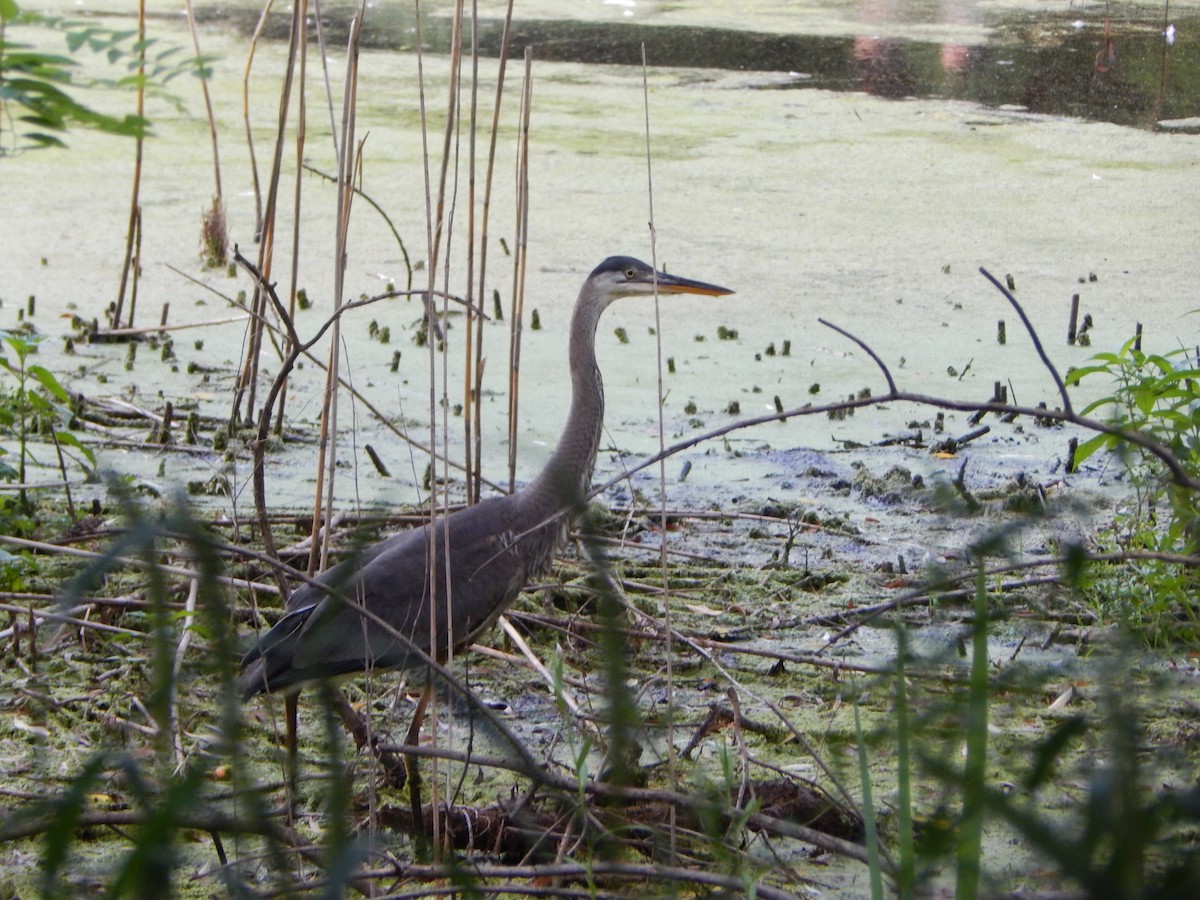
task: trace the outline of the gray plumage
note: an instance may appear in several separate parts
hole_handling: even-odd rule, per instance
[[[243,657],[241,687],[244,696],[296,688],[309,681],[366,670],[420,665],[420,658],[373,619],[342,600],[339,594],[349,597],[434,658],[444,659],[450,649],[464,646],[495,622],[526,584],[546,573],[589,489],[603,425],[603,386],[595,355],[595,335],[600,316],[610,303],[624,296],[652,294],[656,280],[659,293],[730,294],[727,289],[666,274],[630,257],[609,257],[589,275],[576,302],[570,327],[569,348],[572,400],[566,425],[551,460],[529,485],[512,495],[487,499],[422,527],[390,537],[326,572],[291,595],[283,618]],[[430,592],[430,542],[437,544],[434,590]],[[436,621],[431,633],[430,596],[435,597]]]

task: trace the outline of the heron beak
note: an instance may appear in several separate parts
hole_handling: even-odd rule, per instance
[[[735,292],[727,288],[712,284],[659,272],[657,272],[657,288],[659,293],[668,294],[693,294],[713,296],[731,295]]]

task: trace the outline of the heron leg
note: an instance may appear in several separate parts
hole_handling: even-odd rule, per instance
[[[335,710],[341,719],[344,726],[353,738],[358,749],[368,746],[383,770],[384,776],[389,784],[398,789],[405,786],[407,766],[393,753],[379,749],[380,736],[373,733],[369,727],[365,717],[355,710],[340,688],[334,687],[331,694]]]
[[[298,782],[298,700],[299,692],[286,694],[284,698],[285,718],[285,727],[286,777],[289,794],[294,799]]]
[[[416,756],[406,754],[403,759],[408,782],[415,856],[419,859],[427,858],[429,853],[421,797],[421,778]],[[418,746],[420,732],[433,691],[432,679],[426,685],[418,701],[404,744],[411,746]]]

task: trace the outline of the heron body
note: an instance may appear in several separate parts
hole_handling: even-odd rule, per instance
[[[330,570],[290,595],[285,614],[243,658],[241,685],[244,696],[295,689],[310,681],[372,669],[420,666],[423,657],[411,650],[414,645],[430,657],[444,659],[451,649],[464,646],[495,622],[526,584],[547,572],[556,549],[564,543],[572,520],[586,501],[602,432],[604,405],[603,386],[595,355],[595,337],[599,318],[608,305],[621,297],[659,293],[730,294],[728,289],[666,274],[630,257],[609,257],[589,275],[576,302],[570,327],[569,352],[572,398],[567,422],[553,455],[536,478],[519,492],[486,500],[380,542]]]

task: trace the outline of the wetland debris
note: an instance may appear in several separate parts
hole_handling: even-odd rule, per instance
[[[885,434],[883,438],[876,442],[874,446],[880,447],[895,446],[907,446],[915,448],[925,447],[922,428],[917,428],[909,431],[893,434]]]
[[[390,472],[379,456],[377,452],[371,444],[365,444],[364,448],[367,454],[379,475],[385,478],[391,478]]]
[[[572,832],[563,825],[575,821],[552,799],[531,800],[523,797],[501,801],[484,807],[462,805],[438,807],[441,833],[455,850],[494,853],[512,863],[537,855],[539,848],[552,848],[572,839]],[[648,857],[660,850],[655,835],[669,829],[681,836],[690,832],[703,842],[711,831],[712,798],[680,792],[641,789],[633,800],[618,788],[602,781],[588,783],[589,812],[599,824],[627,835],[626,845]],[[748,796],[755,798],[757,810],[745,824],[753,832],[780,837],[795,836],[789,826],[805,828],[814,839],[823,834],[842,841],[861,842],[864,829],[861,818],[815,784],[802,779],[780,778],[747,781]],[[409,834],[417,824],[411,807],[388,804],[379,809],[379,824],[388,829]],[[430,839],[434,833],[434,806],[422,806],[420,827]],[[737,726],[731,712],[727,725]]]
[[[1077,323],[1080,299],[1080,295],[1076,293],[1072,295],[1070,306],[1067,339],[1067,345],[1074,345],[1076,341],[1077,331]]]
[[[1065,463],[1065,470],[1067,474],[1073,474],[1076,470],[1076,457],[1078,446],[1078,437],[1073,437],[1069,439]]]
[[[1042,428],[1061,427],[1062,423],[1058,418],[1047,416],[1035,416],[1034,421],[1035,425]],[[1040,401],[1037,405],[1037,409],[1048,410],[1048,407],[1045,401]]]
[[[981,426],[955,438],[948,438],[935,444],[930,447],[930,452],[936,454],[943,454],[954,455],[966,444],[988,434],[991,430],[990,426]]]
[[[905,467],[897,465],[889,468],[882,477],[873,475],[864,463],[856,462],[851,465],[855,471],[850,484],[865,500],[874,500],[886,506],[895,506],[925,487],[923,478]]]

